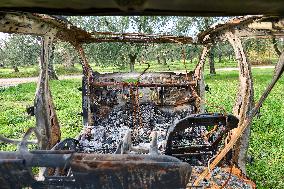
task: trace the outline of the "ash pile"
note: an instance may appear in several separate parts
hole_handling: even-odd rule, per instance
[[[210,175],[203,180],[200,184],[200,185],[196,187],[193,183],[197,178],[204,170],[209,168],[202,166],[194,166],[192,170],[192,173],[190,181],[188,185],[188,188],[214,188],[235,189],[252,189],[256,188],[256,187],[255,183],[248,178],[243,174],[241,172],[238,168],[234,166],[232,167],[216,167],[212,170],[210,170]]]
[[[165,149],[167,132],[170,126],[174,125],[177,121],[194,113],[196,107],[190,106],[186,106],[186,108],[175,111],[164,108],[160,108],[154,104],[149,102],[139,104],[141,105],[135,109],[131,103],[127,103],[121,106],[114,107],[105,118],[97,120],[94,126],[86,127],[82,134],[79,136],[80,152],[91,153],[102,153],[104,154],[115,153],[126,134],[131,130],[131,139],[133,146],[144,148],[149,148],[151,140],[150,135],[152,131],[157,131],[157,136],[158,150],[162,155]]]

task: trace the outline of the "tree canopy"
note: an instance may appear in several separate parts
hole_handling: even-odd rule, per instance
[[[229,19],[225,17],[181,17],[159,16],[97,16],[79,17],[71,16],[63,18],[71,23],[88,31],[93,32],[136,33],[177,35],[178,36],[194,36],[200,31],[208,29],[213,23],[220,22]],[[118,43],[113,42],[109,43],[96,43],[83,45],[90,62],[100,66],[109,66],[128,67],[133,72],[135,63],[145,63],[149,61],[155,61],[159,63],[167,65],[168,61],[180,60],[185,57],[188,62],[199,57],[200,47],[196,45],[166,44],[152,44]],[[40,38],[33,36],[26,36],[15,34],[1,40],[1,46],[0,57],[1,65],[12,67],[37,64],[40,52]],[[277,47],[282,48],[278,41],[253,39],[249,39],[244,42],[245,47],[249,56],[256,62],[266,61],[265,57],[276,56],[276,52],[273,47]],[[62,64],[67,67],[79,62],[77,54],[74,48],[68,43],[58,41],[55,45],[53,64]],[[217,58],[219,61],[225,57],[228,58],[232,57],[233,51],[231,47],[226,43],[216,44],[210,54],[211,61]]]

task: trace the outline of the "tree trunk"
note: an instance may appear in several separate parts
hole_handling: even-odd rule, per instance
[[[212,47],[209,54],[209,61],[210,73],[211,75],[215,75],[216,73],[215,69],[214,56],[214,46],[212,46]]]
[[[157,59],[158,64],[161,64],[160,57],[158,54]]]
[[[17,66],[13,66],[14,72],[17,72],[15,73],[19,72],[19,70]]]
[[[277,42],[274,36],[272,39],[272,41],[274,49],[278,56],[282,55],[281,54],[281,51],[279,49],[277,45]]]
[[[65,50],[64,53],[64,65],[63,63],[64,67],[74,67],[74,63],[73,62],[70,54],[68,50]]]
[[[273,46],[275,51],[278,56],[282,55],[281,54],[281,51],[279,49],[277,45],[277,42],[274,36],[272,39]],[[277,64],[275,65],[274,74],[277,73],[275,72],[277,69]]]
[[[219,64],[222,60],[222,51],[220,50],[219,49],[218,58]]]
[[[134,67],[137,56],[137,54],[132,55],[132,54],[127,55],[129,56],[130,62],[130,72],[134,72]]]
[[[174,62],[174,53],[172,49],[169,53],[170,55],[170,61],[173,62]]]
[[[229,61],[232,60],[232,56],[233,56],[231,51],[227,52],[228,59]]]
[[[168,65],[167,64],[166,56],[164,54],[162,57],[162,61],[164,65]]]
[[[50,59],[48,65],[48,71],[49,79],[52,80],[57,80],[59,79],[55,71],[54,66],[54,51],[55,47],[56,46],[52,45],[50,53]]]
[[[134,72],[134,66],[135,62],[130,61],[130,72]]]
[[[190,63],[192,64],[193,63],[194,53],[192,49],[189,54]]]
[[[253,82],[251,70],[251,66],[248,62],[244,51],[242,45],[241,41],[236,35],[231,32],[227,32],[226,37],[233,47],[235,52],[236,58],[238,62],[239,72],[239,88],[235,104],[233,110],[234,115],[239,118],[239,126],[242,125],[249,116],[250,112],[253,107],[254,103],[254,95]],[[249,143],[250,131],[250,125],[245,130],[243,134],[236,143],[233,149],[233,162],[238,165],[244,174],[246,174],[246,168],[247,152]]]
[[[145,57],[142,55],[139,62],[139,65],[144,64],[145,64]]]

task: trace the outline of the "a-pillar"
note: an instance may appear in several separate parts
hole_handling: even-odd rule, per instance
[[[50,59],[50,53],[52,46],[53,40],[57,30],[52,29],[43,37],[42,42],[41,59],[39,63],[40,69],[40,73],[34,102],[36,122],[36,129],[40,134],[39,145],[40,149],[46,150],[51,148],[60,141],[61,137],[61,133],[59,124],[57,116],[55,110],[50,90],[49,84],[48,67]]]
[[[202,53],[200,57],[199,63],[197,64],[195,69],[194,72],[194,79],[196,80],[197,84],[197,92],[199,97],[200,97],[199,101],[198,112],[200,113],[204,113],[205,111],[205,89],[204,72],[204,67],[208,53],[210,50],[211,46],[212,45],[208,44],[204,46]]]
[[[82,86],[82,107],[83,121],[83,125],[85,126],[89,126],[93,125],[94,119],[93,121],[93,117],[90,106],[91,104],[90,84],[92,78],[92,74],[93,72],[89,64],[87,59],[83,48],[81,44],[77,44],[75,45],[74,45],[79,54],[79,56],[83,71]]]
[[[225,33],[227,39],[233,47],[238,65],[239,69],[239,87],[237,95],[235,104],[233,109],[233,113],[239,120],[239,125],[243,125],[244,121],[248,118],[250,112],[253,107],[254,103],[254,95],[253,80],[251,71],[251,67],[248,61],[242,45],[241,40],[233,31],[229,31]],[[246,129],[240,139],[236,143],[233,149],[233,163],[239,166],[243,173],[246,173],[246,167],[247,151],[249,143],[250,133],[250,126],[246,128]]]

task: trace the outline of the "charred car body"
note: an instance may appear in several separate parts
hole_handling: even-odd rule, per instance
[[[121,41],[165,43],[177,42],[182,43],[193,43],[192,39],[188,37],[181,37],[137,34],[89,33],[55,17],[46,15],[27,13],[1,12],[1,32],[39,35],[43,37],[39,80],[35,99],[34,108],[36,119],[36,127],[28,129],[21,141],[7,139],[1,136],[2,141],[18,144],[18,152],[0,152],[0,184],[6,188],[20,188],[25,187],[46,188],[165,188],[205,187],[214,187],[208,176],[209,170],[221,165],[229,166],[234,158],[238,162],[239,154],[232,150],[233,146],[247,129],[256,113],[266,97],[283,72],[283,62],[282,55],[276,69],[275,76],[258,103],[253,108],[252,104],[253,90],[250,66],[247,61],[240,42],[240,37],[248,37],[253,34],[267,36],[267,32],[272,32],[276,35],[282,34],[283,30],[282,17],[264,17],[260,16],[239,18],[225,24],[221,24],[199,35],[198,43],[204,45],[199,62],[194,71],[183,74],[169,73],[124,73],[101,74],[93,71],[87,61],[82,44],[96,42]],[[83,131],[77,139],[66,139],[62,141],[59,123],[54,107],[49,86],[47,65],[49,60],[51,44],[55,39],[70,42],[76,49],[80,56],[83,69],[82,92]],[[220,39],[227,39],[234,48],[240,69],[240,87],[233,115],[226,115],[218,113],[204,114],[204,88],[203,70],[205,59],[211,44]],[[248,187],[253,188],[254,184],[241,174],[236,176],[241,180],[245,180]],[[42,167],[38,177],[32,176],[31,167]],[[39,150],[29,151],[27,145],[36,142]],[[38,137],[36,141],[28,140],[32,132]],[[267,28],[265,24],[261,23],[271,23],[271,28]],[[128,81],[129,78],[136,78],[136,81]],[[222,171],[228,173],[226,166]]]

